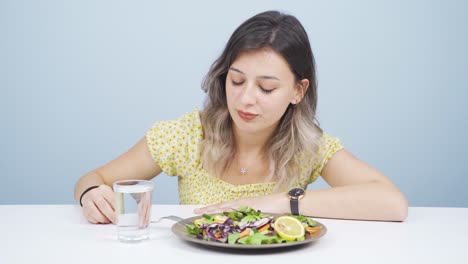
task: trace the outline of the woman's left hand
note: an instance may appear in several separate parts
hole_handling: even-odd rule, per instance
[[[218,203],[203,207],[194,209],[194,213],[199,214],[204,214],[223,213],[221,212],[237,209],[241,206],[247,206],[252,208],[263,212],[276,213],[286,213],[290,212],[289,199],[285,193],[277,193],[269,195],[254,197],[249,197],[231,201],[223,202]]]

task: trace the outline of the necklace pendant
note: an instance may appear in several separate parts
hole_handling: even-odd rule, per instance
[[[240,173],[243,175],[245,175],[247,172],[248,171],[247,168],[240,168]]]

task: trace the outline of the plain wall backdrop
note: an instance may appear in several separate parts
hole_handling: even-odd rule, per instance
[[[466,1],[242,1],[50,1],[0,1],[0,168],[1,182],[0,204],[74,204],[73,191],[77,178],[117,157],[141,139],[155,121],[172,119],[203,105],[205,94],[199,87],[212,62],[217,58],[234,29],[248,18],[260,12],[275,9],[294,15],[302,22],[308,33],[317,64],[319,87],[318,119],[326,132],[341,139],[347,149],[388,176],[407,196],[411,206],[437,206],[468,207],[468,166],[466,137],[468,130],[467,92],[468,80],[468,25]],[[177,179],[162,174],[155,178],[154,204],[178,203]],[[322,179],[308,188],[329,188]]]

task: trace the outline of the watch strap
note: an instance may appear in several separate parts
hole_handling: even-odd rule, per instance
[[[299,215],[298,200],[299,199],[290,198],[290,206],[292,215]]]

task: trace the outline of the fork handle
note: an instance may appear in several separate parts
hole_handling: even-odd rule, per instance
[[[178,222],[184,220],[184,219],[178,216],[170,215],[169,216],[165,216],[160,218],[156,220],[152,220],[151,223],[157,223],[164,219],[167,219],[172,220]]]

